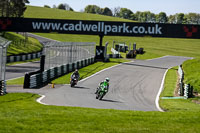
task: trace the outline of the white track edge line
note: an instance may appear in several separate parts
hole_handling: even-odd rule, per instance
[[[165,78],[167,73],[170,68],[168,68],[165,72],[163,77],[159,91],[156,97],[155,103],[157,108],[160,112],[164,112],[165,111],[161,109],[159,105],[159,101],[160,95],[163,89],[164,85]]]
[[[37,102],[44,105],[49,105],[40,101],[45,98],[45,95],[38,94],[41,96],[41,97],[36,100]]]
[[[122,65],[122,63],[115,65],[102,70],[92,75],[81,80],[78,82],[82,82],[100,73],[109,69],[116,67],[120,65]],[[129,62],[122,62],[125,63],[131,63]],[[130,61],[133,62],[135,61]]]

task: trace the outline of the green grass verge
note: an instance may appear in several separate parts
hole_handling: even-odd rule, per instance
[[[129,133],[136,132],[153,132],[151,133],[160,132],[160,133],[167,132],[179,133],[181,132],[186,133],[190,132],[194,133],[198,133],[200,129],[200,112],[199,114],[200,107],[199,105],[192,103],[188,100],[164,100],[171,104],[169,108],[171,112],[153,112],[131,111],[124,111],[108,109],[97,109],[74,107],[48,106],[42,105],[34,101],[39,96],[35,94],[25,93],[11,93],[4,96],[0,97],[0,132],[7,133],[12,132],[19,133],[23,133],[30,132],[28,133],[42,132],[40,133],[46,132],[50,133],[61,132],[85,132],[89,133],[98,132],[114,132],[118,133],[131,132]],[[166,105],[166,102],[162,103]]]
[[[73,11],[68,11],[59,9],[51,8],[47,8],[32,6],[27,6],[27,10],[25,12],[24,17],[29,18],[38,18],[55,19],[64,19],[81,20],[93,20],[110,21],[121,21],[132,22],[134,21],[130,20],[114,17],[101,15],[86,13],[77,12]]]
[[[160,96],[161,97],[173,97],[175,93],[175,91],[177,80],[178,77],[177,72],[178,67],[174,67],[170,69],[169,69],[166,75],[164,85],[164,90]]]
[[[200,58],[196,58],[198,59],[189,60],[185,61],[182,66],[183,66],[184,76],[184,82],[191,85],[192,86],[193,86],[195,92],[199,92],[200,94]]]
[[[24,77],[21,77],[19,78],[8,80],[6,82],[7,85],[23,85],[24,83]]]
[[[183,111],[194,112],[198,112],[200,109],[200,105],[197,104],[191,101],[200,101],[200,98],[198,97],[195,98],[191,98],[186,100],[187,99],[160,99],[160,105],[164,110],[172,112],[178,111],[185,112]],[[164,90],[160,96],[161,97],[173,97],[174,95],[174,93],[176,86],[178,74],[177,76],[177,67],[175,67],[171,69],[170,68],[166,76],[164,87]]]
[[[13,42],[8,46],[7,52],[7,56],[12,55],[16,55],[30,53],[37,52],[41,50],[42,49],[42,45],[40,44],[38,40],[34,39],[35,38],[28,37],[28,39],[25,43],[21,40],[25,40],[25,37],[19,34],[18,34],[11,32],[6,32],[4,36],[7,39]]]

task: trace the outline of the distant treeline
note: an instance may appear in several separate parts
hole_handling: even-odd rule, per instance
[[[200,14],[198,13],[190,13],[186,14],[182,13],[177,13],[173,15],[167,16],[168,15],[164,12],[160,12],[159,14],[155,14],[149,11],[146,11],[142,12],[138,11],[135,13],[130,10],[131,9],[126,8],[116,7],[113,9],[107,8],[109,7],[101,8],[96,5],[87,5],[84,9],[84,10],[79,11],[82,12],[96,14],[104,15],[109,16],[117,17],[121,18],[128,19],[140,22],[160,23],[164,23],[181,24],[200,24]],[[53,8],[55,8],[67,10],[74,11],[68,4],[59,4],[58,6],[54,5]],[[50,6],[46,5],[44,7],[50,8]]]
[[[26,9],[26,4],[30,3],[29,2],[29,0],[0,0],[0,17],[23,17],[23,15]]]

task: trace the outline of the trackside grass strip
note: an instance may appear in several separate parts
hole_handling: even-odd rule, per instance
[[[37,52],[41,50],[42,49],[42,45],[40,44],[38,40],[34,39],[35,38],[28,37],[27,41],[25,38],[25,37],[19,34],[17,34],[13,32],[6,32],[4,36],[4,38],[8,39],[8,40],[12,41],[10,45],[8,47],[7,52],[7,56],[12,55],[16,55],[30,53]]]
[[[74,107],[50,106],[40,104],[35,101],[39,96],[35,94],[25,93],[11,93],[0,97],[0,132],[8,133],[10,132],[23,133],[30,132],[28,133],[43,132],[53,133],[58,132],[86,132],[90,133],[97,132],[114,132],[118,133],[131,132],[139,132],[137,133],[146,132],[158,133],[169,132],[179,133],[181,132],[186,133],[190,132],[194,133],[198,133],[200,129],[200,115],[199,111],[200,109],[200,105],[193,102],[192,103],[192,99],[187,100],[183,99],[174,100],[174,99],[167,100],[165,99],[160,100],[160,105],[168,112],[154,112],[132,111],[125,111],[109,109],[97,109]],[[177,67],[168,71],[165,82],[166,86],[161,96],[173,96],[174,85],[170,85],[176,83],[177,78],[170,79],[172,75],[176,75],[177,71]]]
[[[199,132],[200,128],[199,122],[200,122],[199,106],[193,105],[193,109],[180,108],[178,103],[182,103],[186,105],[191,103],[188,101],[173,100],[172,104],[177,103],[176,111],[166,112],[153,112],[131,111],[124,111],[108,109],[96,109],[73,107],[49,106],[42,105],[35,102],[35,99],[39,97],[38,95],[29,93],[25,94],[19,93],[12,93],[4,96],[0,97],[0,132],[5,133],[13,132],[18,133],[25,133],[46,132],[50,133],[61,132],[86,132],[90,133],[97,132],[115,132],[119,133],[130,132],[153,132],[151,133],[160,132],[176,132],[178,133],[183,132],[187,133],[190,132],[195,133]]]
[[[191,115],[195,112],[199,112],[200,108],[200,104],[197,104],[193,101],[200,101],[200,97],[195,97],[197,98],[192,98],[185,100],[187,99],[160,99],[160,105],[165,111],[174,112],[178,112],[180,111],[182,113],[192,113],[189,115]],[[177,77],[177,67],[175,67],[171,69],[170,68],[166,76],[165,82],[164,89],[160,97],[172,97],[176,95],[174,93],[175,91],[177,80],[178,79],[174,77]],[[199,116],[200,115],[196,116],[199,117]],[[199,121],[200,123],[200,120]]]

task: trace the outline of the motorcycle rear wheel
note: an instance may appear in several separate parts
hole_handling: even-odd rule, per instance
[[[100,92],[99,96],[100,94],[99,99],[100,100],[102,100],[103,96],[104,98],[104,93],[102,92]]]

